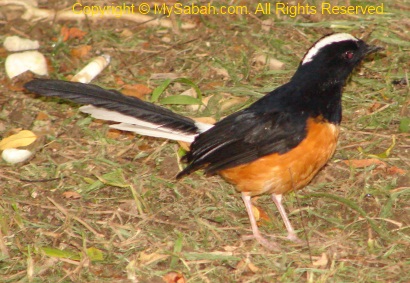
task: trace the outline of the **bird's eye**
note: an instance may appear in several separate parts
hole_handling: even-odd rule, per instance
[[[348,60],[350,60],[354,57],[354,53],[351,51],[346,51],[343,55],[344,58]]]

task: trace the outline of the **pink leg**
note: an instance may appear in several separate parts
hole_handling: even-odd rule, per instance
[[[259,231],[259,229],[256,222],[252,208],[251,199],[251,197],[246,195],[242,192],[242,198],[244,202],[248,215],[251,225],[254,238],[258,241],[261,245],[270,250],[277,250],[279,249],[276,243],[270,241],[263,237]]]
[[[282,194],[272,194],[272,199],[276,206],[282,218],[288,232],[288,234],[287,238],[292,241],[298,242],[302,242],[301,241],[297,236],[289,220],[286,212],[285,209],[282,204]]]

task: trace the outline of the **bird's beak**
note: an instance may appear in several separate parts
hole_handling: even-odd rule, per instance
[[[381,50],[384,50],[384,48],[379,46],[371,45],[367,45],[365,50],[364,55],[366,55],[377,52]]]

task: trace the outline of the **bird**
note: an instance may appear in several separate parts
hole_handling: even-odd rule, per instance
[[[119,122],[110,127],[143,135],[188,142],[191,148],[183,158],[187,165],[175,178],[179,179],[197,170],[204,170],[206,175],[218,174],[228,182],[234,185],[241,194],[251,225],[252,235],[262,246],[270,250],[280,249],[277,242],[262,235],[257,224],[251,202],[252,197],[266,194],[270,195],[282,218],[287,231],[287,240],[300,241],[288,217],[282,202],[283,195],[304,188],[330,159],[335,151],[339,135],[342,116],[342,92],[347,80],[355,68],[368,55],[384,48],[368,44],[363,40],[346,33],[333,33],[322,37],[308,49],[290,80],[262,97],[249,106],[222,119],[214,124],[201,123],[165,108],[137,98],[123,95],[119,91],[106,89],[90,84],[50,79],[35,79],[25,84],[25,88],[30,92],[44,96],[55,96],[85,105],[79,109],[95,118]]]

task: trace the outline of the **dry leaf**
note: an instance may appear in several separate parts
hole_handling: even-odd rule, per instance
[[[23,130],[18,133],[5,138],[1,141],[0,142],[0,150],[2,150],[10,148],[15,148],[27,146],[34,142],[37,138],[37,136],[32,132],[28,130]]]
[[[121,136],[122,132],[122,131],[115,129],[110,128],[106,134],[106,137],[110,139],[117,139]]]
[[[268,214],[261,208],[257,206],[253,205],[252,204],[252,209],[254,213],[256,221],[264,221],[268,222],[271,221]]]
[[[134,200],[124,200],[119,206],[119,208],[120,210],[130,214],[133,215],[138,215],[140,214],[137,206]]]
[[[169,36],[165,36],[161,38],[161,41],[166,43],[170,43],[172,40]]]
[[[267,57],[267,56],[263,54],[259,54],[253,58],[253,62],[258,65],[266,65],[268,66],[270,70],[279,70],[283,68],[284,67],[284,63],[276,59]]]
[[[8,52],[4,47],[0,47],[0,58],[6,58],[8,54]]]
[[[387,168],[387,173],[391,175],[406,175],[407,171],[403,169],[399,168],[395,166],[394,166]]]
[[[387,166],[386,163],[378,159],[373,158],[371,159],[363,159],[345,160],[343,161],[345,164],[354,168],[361,168],[368,167],[374,165],[378,165]]]
[[[221,102],[220,103],[220,109],[221,111],[225,111],[236,105],[245,103],[248,99],[247,97],[232,97],[232,98],[225,100]]]
[[[221,76],[223,80],[229,80],[230,78],[230,76],[228,72],[225,68],[221,68],[211,67],[214,72],[215,70],[216,75]]]
[[[81,59],[86,57],[92,49],[92,46],[88,45],[84,45],[71,49],[71,56],[74,58]]]
[[[176,272],[170,272],[162,277],[163,281],[167,283],[185,283],[187,282],[186,279],[182,273]]]
[[[211,117],[194,117],[196,118],[191,118],[194,120],[198,122],[200,122],[208,124],[212,124],[212,125],[216,123],[216,122],[215,118]]]
[[[62,35],[63,39],[64,42],[70,39],[75,39],[73,38],[82,39],[87,33],[75,27],[71,28],[69,28],[65,26],[62,26],[60,34]]]
[[[190,147],[191,143],[186,142],[182,141],[177,141],[180,146],[186,151],[190,151]]]
[[[370,114],[376,111],[382,107],[382,105],[380,103],[376,102],[372,104],[368,110],[367,108],[367,113]]]
[[[260,220],[260,213],[259,208],[253,205],[252,204],[252,209],[255,220],[258,221]]]
[[[139,254],[139,264],[142,266],[147,266],[153,263],[158,261],[162,261],[168,258],[170,256],[168,255],[156,253],[155,252],[150,254],[148,254],[143,251]]]
[[[142,99],[147,95],[151,93],[152,93],[152,89],[142,84],[136,84],[132,85],[124,85],[123,89],[120,91],[125,95],[135,97]]]
[[[239,261],[236,267],[237,271],[235,272],[240,273],[251,271],[253,273],[257,273],[261,270],[256,265],[251,262],[249,258],[245,258],[247,259],[241,259],[243,260]]]
[[[71,199],[80,199],[81,197],[82,196],[78,193],[73,191],[69,191],[65,192],[62,194],[64,198]]]
[[[189,111],[202,111],[205,109],[213,95],[208,96],[204,97],[203,97],[201,105],[196,104],[188,105],[186,106]],[[195,90],[192,88],[191,88],[180,94],[183,95],[190,96],[196,98],[197,98],[197,94]]]
[[[126,28],[120,33],[120,36],[123,38],[131,38],[134,34],[130,29]]]
[[[122,77],[120,76],[114,76],[114,80],[117,85],[121,86],[125,84],[125,82],[124,82]]]
[[[258,267],[251,262],[249,262],[247,267],[248,267],[250,271],[254,273],[258,273],[260,270]]]
[[[324,253],[322,253],[321,257],[319,259],[312,263],[314,267],[315,266],[326,266],[328,263],[328,259],[326,254]]]
[[[36,119],[38,121],[48,121],[50,119],[48,115],[44,112],[42,112],[42,111],[38,113]]]
[[[224,84],[223,80],[215,80],[204,84],[202,88],[203,90],[207,90],[211,89],[211,90],[219,87],[223,87],[224,85]]]

